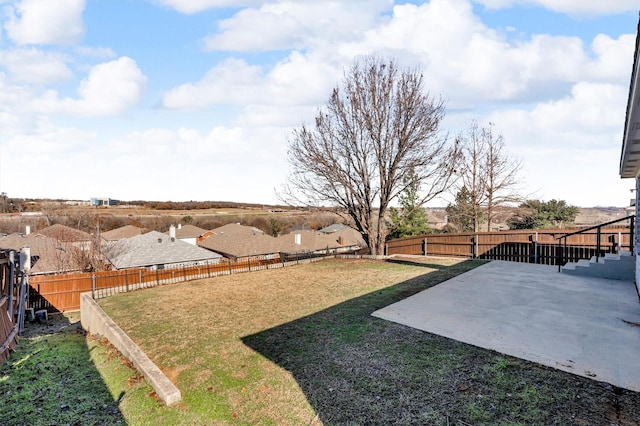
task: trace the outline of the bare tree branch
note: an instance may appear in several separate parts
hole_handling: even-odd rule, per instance
[[[444,116],[444,102],[440,99],[435,99],[425,92],[422,74],[415,70],[399,70],[394,61],[385,62],[375,57],[368,57],[355,63],[344,76],[341,86],[334,89],[326,106],[319,111],[313,127],[303,125],[292,133],[288,154],[292,170],[286,190],[287,201],[295,200],[306,205],[328,204],[344,209],[351,218],[374,254],[382,252],[387,231],[384,218],[390,204],[409,184],[402,179],[407,170],[414,170],[415,178],[425,190],[420,201],[423,205],[449,188],[457,158],[457,150],[439,134],[439,125]]]

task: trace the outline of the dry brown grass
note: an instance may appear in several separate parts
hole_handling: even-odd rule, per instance
[[[198,410],[197,405],[213,399],[227,418],[253,423],[271,419],[278,424],[308,424],[316,414],[291,374],[276,364],[258,354],[243,342],[243,338],[296,320],[343,302],[433,271],[429,268],[355,260],[323,262],[296,267],[221,277],[126,294],[101,301],[101,305],[117,322],[175,382],[185,395],[185,406]],[[444,263],[452,264],[458,261],[451,260]]]
[[[101,305],[176,383],[185,397],[179,407],[157,407],[141,411],[130,402],[120,407],[129,424],[251,424],[295,425],[322,424],[607,424],[634,425],[640,414],[640,395],[585,379],[372,317],[372,312],[474,267],[479,263],[436,259],[420,265],[410,259],[400,263],[376,261],[329,261],[168,286],[120,295],[101,301]]]

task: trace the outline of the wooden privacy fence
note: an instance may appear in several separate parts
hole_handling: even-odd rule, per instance
[[[492,260],[502,260],[518,262],[557,265],[558,247],[557,239],[572,230],[522,230],[501,232],[479,233],[432,234],[387,241],[386,255],[400,254],[446,256],[476,258]],[[597,252],[597,233],[593,231],[567,237],[567,244],[562,253],[565,261],[575,261],[595,256]],[[631,244],[628,227],[610,227],[601,229],[601,239],[606,242],[601,244],[599,256],[609,253],[616,253],[620,250],[630,250]]]
[[[29,305],[35,310],[46,309],[51,312],[56,311],[62,312],[80,309],[80,295],[84,292],[92,292],[94,298],[102,298],[118,293],[165,284],[182,282],[186,281],[260,270],[277,268],[324,259],[326,254],[303,253],[280,258],[273,258],[269,256],[253,256],[249,258],[241,258],[234,262],[228,261],[212,264],[180,268],[151,270],[142,268],[138,269],[42,276],[32,276],[30,280]]]

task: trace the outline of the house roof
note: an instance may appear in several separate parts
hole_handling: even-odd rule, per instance
[[[198,245],[207,249],[233,257],[241,257],[271,254],[280,252],[278,242],[274,237],[264,234],[264,232],[256,228],[237,224],[229,224],[212,230],[213,234],[198,243]]]
[[[639,176],[640,169],[640,80],[640,20],[639,20],[635,46],[634,61],[633,65],[627,106],[619,171],[622,178],[634,178]]]
[[[200,261],[213,261],[219,259],[220,255],[177,239],[172,239],[166,234],[155,231],[133,237],[109,243],[104,251],[107,258],[116,269],[122,269],[151,266]]]
[[[359,232],[350,227],[346,227],[341,230],[328,234],[317,231],[298,231],[283,235],[277,238],[280,242],[280,251],[286,253],[290,253],[310,251],[318,251],[326,249],[334,249],[356,247],[360,248],[366,245]],[[296,235],[300,235],[299,240],[300,244],[296,244]]]
[[[321,232],[327,234],[333,233],[350,227],[346,226],[348,225],[340,224],[333,224],[331,225],[326,227],[319,230],[319,232]]]
[[[79,242],[80,241],[90,241],[92,238],[91,234],[63,225],[59,224],[56,224],[40,230],[35,233],[39,234],[44,235],[48,237],[57,239],[61,241]]]
[[[277,253],[313,252],[328,249],[356,247],[363,247],[365,243],[359,233],[350,227],[345,227],[341,230],[328,234],[311,230],[302,230],[283,235],[276,238],[270,236],[255,228],[236,224],[231,224],[212,230],[213,234],[201,241],[198,245],[226,256],[239,257],[263,255]],[[296,243],[296,233],[301,237],[298,237],[300,244]]]
[[[260,234],[264,235],[264,231],[261,230],[255,227],[241,225],[237,223],[230,223],[214,229],[213,228],[212,232],[217,235],[234,235],[232,236],[241,235],[255,235]]]
[[[26,247],[30,248],[32,263],[31,274],[44,274],[70,272],[82,270],[84,265],[82,265],[78,256],[76,256],[78,248],[73,246],[70,242],[62,241],[56,238],[51,238],[41,234],[36,233],[27,235],[15,233],[0,238],[0,249],[18,251]]]
[[[187,224],[180,227],[176,227],[176,238],[182,239],[187,238],[195,238],[199,237],[209,231],[207,230],[193,225]]]
[[[122,239],[129,238],[149,232],[145,229],[131,225],[127,225],[125,226],[101,233],[100,236],[103,240],[108,241],[113,241]]]

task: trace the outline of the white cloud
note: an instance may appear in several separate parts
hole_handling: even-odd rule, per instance
[[[337,50],[344,56],[375,52],[382,54],[389,53],[409,64],[419,63],[424,72],[426,84],[433,92],[442,94],[453,108],[468,108],[487,100],[518,102],[542,100],[562,95],[570,84],[587,79],[606,80],[615,78],[617,82],[626,82],[631,64],[635,37],[625,35],[615,40],[603,35],[596,37],[591,45],[587,45],[578,37],[555,36],[544,34],[533,35],[528,39],[511,40],[487,26],[474,14],[470,3],[465,0],[432,0],[420,6],[410,4],[395,6],[391,18],[385,23],[369,30],[364,40],[340,45]]]
[[[39,119],[30,130],[0,142],[0,186],[2,190],[15,196],[56,198],[79,197],[86,199],[92,196],[90,181],[98,175],[95,165],[100,163],[100,155],[89,154],[94,147],[96,137],[94,133],[71,127],[60,127],[46,119]],[[83,186],[86,192],[76,190]],[[95,155],[92,161],[87,160]]]
[[[165,200],[173,194],[172,199],[187,200],[213,199],[238,201],[249,200],[256,202],[273,202],[273,189],[283,181],[286,168],[281,129],[258,129],[234,127],[216,127],[205,133],[191,128],[154,128],[128,134],[109,142],[106,146],[109,156],[104,161],[104,167],[118,170],[119,174],[111,177],[110,191],[123,199],[141,198],[138,187],[145,187],[142,198]]]
[[[606,35],[601,34],[595,37],[592,44],[592,49],[596,57],[589,66],[589,74],[595,79],[619,82],[627,84],[630,78],[631,71],[636,38],[634,34],[621,35],[618,39],[613,39]]]
[[[228,59],[209,70],[199,82],[180,85],[164,94],[162,104],[166,109],[189,110],[203,109],[213,104],[253,106],[257,104],[274,106],[274,108],[307,105],[317,105],[327,100],[331,90],[341,75],[341,67],[307,56],[294,52],[288,58],[277,64],[266,75],[261,67],[249,65],[244,60]]]
[[[217,103],[229,105],[246,104],[259,101],[264,98],[264,78],[260,67],[248,65],[245,61],[236,59],[228,59],[210,70],[200,81],[181,85],[171,90],[163,96],[162,104],[166,108],[188,110],[203,108],[213,103]]]
[[[602,83],[581,82],[574,85],[571,91],[571,95],[559,100],[540,103],[531,110],[506,110],[494,112],[488,119],[502,129],[512,142],[518,145],[526,145],[538,147],[542,145],[583,150],[588,148],[609,147],[614,146],[618,150],[621,140],[612,139],[612,134],[620,132],[623,124],[628,90],[625,86]]]
[[[530,110],[518,109],[495,111],[486,116],[486,120],[495,123],[497,131],[504,135],[506,144],[510,151],[523,159],[523,174],[531,192],[538,191],[534,196],[547,200],[553,198],[564,199],[573,204],[581,206],[604,205],[625,205],[628,201],[628,183],[620,179],[617,172],[628,89],[624,86],[605,83],[580,82],[574,85],[569,95],[562,99],[538,104]]]
[[[10,135],[15,135],[24,132],[30,132],[35,126],[32,115],[28,109],[28,100],[33,97],[33,93],[28,87],[14,84],[7,81],[6,75],[0,72],[0,134],[4,138]]]
[[[261,4],[263,0],[151,0],[165,6],[170,7],[184,14],[192,14],[204,11],[209,9],[235,7],[236,8],[253,6]]]
[[[531,5],[540,6],[556,12],[564,13],[572,15],[609,15],[631,11],[635,12],[639,9],[637,0],[616,0],[612,1],[594,0],[473,0],[491,9],[498,9],[511,7],[515,5]]]
[[[147,79],[133,60],[127,57],[122,57],[117,60],[100,64],[92,68],[87,78],[82,81],[78,88],[79,99],[67,98],[60,99],[57,92],[49,89],[43,96],[33,101],[33,107],[35,111],[53,114],[66,114],[78,116],[113,116],[122,114],[129,108],[136,106],[141,101],[146,85]]]
[[[66,64],[68,60],[65,56],[32,48],[28,49],[17,49],[4,51],[0,51],[0,64],[6,68],[13,81],[42,84],[63,82],[73,77],[73,74]]]
[[[70,44],[80,41],[84,33],[84,28],[82,20],[82,15],[85,5],[85,0],[23,0],[8,8],[8,19],[4,26],[9,37],[18,45],[33,44]]]
[[[389,0],[352,0],[347,2],[343,1],[310,1],[302,2],[286,1],[265,3],[258,9],[245,9],[228,19],[220,21],[218,33],[205,38],[205,48],[209,50],[227,50],[238,51],[298,49],[313,46],[318,43],[327,44],[333,41],[340,42],[347,40],[360,39],[362,31],[369,28],[380,19],[380,14],[394,3]]]
[[[106,47],[79,46],[74,49],[76,53],[81,54],[79,55],[101,58],[109,59],[114,58],[118,55],[110,48]]]

